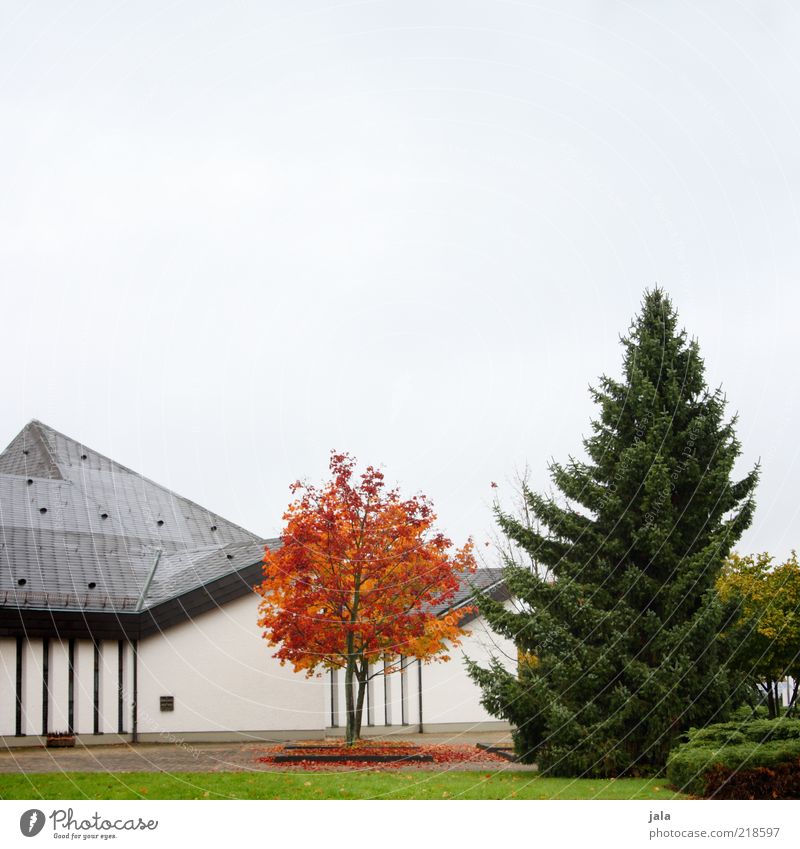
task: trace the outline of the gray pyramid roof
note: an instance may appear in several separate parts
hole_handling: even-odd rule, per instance
[[[466,605],[472,605],[472,597],[473,587],[489,593],[493,590],[499,590],[504,584],[504,569],[496,568],[480,568],[475,572],[461,577],[459,589],[456,595],[447,605],[447,609],[454,609]]]
[[[0,455],[0,605],[40,609],[133,612],[138,606],[158,550],[162,552],[156,572],[141,606],[145,610],[260,562],[267,540],[186,499],[40,422],[33,419]]]
[[[33,419],[0,455],[0,637],[13,635],[110,638],[147,636],[249,593],[261,579],[261,563],[265,545],[278,546],[281,540],[266,540],[186,499],[40,422]],[[503,595],[502,569],[483,569],[462,578],[456,598],[436,612],[441,613],[470,603],[472,586]],[[158,551],[160,555],[152,580],[148,583]]]

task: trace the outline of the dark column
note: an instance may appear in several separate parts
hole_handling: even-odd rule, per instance
[[[124,641],[119,639],[118,644],[118,733],[123,734],[124,733],[124,665],[123,661],[124,657]]]
[[[138,743],[138,707],[137,703],[138,697],[138,641],[134,639],[131,643],[132,657],[132,686],[133,690],[132,697],[132,743]]]
[[[418,708],[419,718],[419,733],[423,733],[423,705],[422,682],[422,664],[421,660],[418,660]]]
[[[15,732],[16,736],[23,736],[22,725],[23,672],[23,637],[17,635],[16,642],[16,707]]]
[[[406,707],[407,689],[405,665],[406,662],[404,656],[400,656],[400,674],[401,702],[401,725],[407,725],[407,711]]]
[[[384,722],[387,727],[390,723],[389,687],[388,675],[386,674],[387,664],[386,659],[382,662],[384,667],[383,674],[384,702]]]
[[[74,695],[75,649],[75,639],[71,638],[68,642],[68,733],[73,736],[75,727],[74,716]]]
[[[42,705],[42,735],[47,736],[49,729],[49,667],[50,643],[49,638],[43,638],[42,670],[43,676]]]
[[[336,684],[336,670],[332,668],[330,671],[330,683],[331,705],[331,727],[337,727],[338,692]]]
[[[100,733],[100,650],[100,642],[94,639],[93,644],[93,733],[96,735]]]

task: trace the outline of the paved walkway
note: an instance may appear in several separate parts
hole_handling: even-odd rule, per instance
[[[260,763],[257,759],[270,744],[260,743],[212,743],[95,745],[72,749],[48,749],[44,747],[12,748],[0,751],[0,773],[105,772],[165,771],[171,772],[286,771],[285,767]],[[507,732],[482,732],[471,734],[456,734],[392,735],[391,740],[404,740],[424,744],[474,745],[479,742],[494,745],[511,745]],[[423,764],[401,768],[411,770],[473,770],[477,769],[530,770],[532,767],[509,762],[499,763],[492,762],[485,765],[479,763],[443,764]]]

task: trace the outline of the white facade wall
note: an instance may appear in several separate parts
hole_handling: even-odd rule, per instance
[[[40,735],[42,731],[42,699],[43,689],[42,658],[42,649],[43,641],[39,639],[25,640],[23,648],[23,684],[22,707],[22,733],[28,735]]]
[[[347,702],[345,694],[344,679],[344,669],[337,669],[334,678],[335,684],[334,684],[336,703],[336,715],[339,727],[344,728],[347,724]],[[357,691],[355,685],[353,687],[353,698],[356,697]]]
[[[125,733],[132,733],[133,727],[132,719],[133,711],[133,695],[134,691],[133,682],[133,670],[134,666],[133,657],[133,648],[131,643],[123,640],[123,725]]]
[[[325,697],[325,725],[329,727],[337,727],[340,723],[339,705],[337,696],[340,685],[338,670],[330,670],[323,674]]]
[[[116,733],[118,729],[118,640],[102,640],[100,644],[99,706],[100,710],[100,733]]]
[[[16,727],[16,638],[0,638],[0,736],[10,736],[15,734]]]
[[[399,723],[398,702],[398,682],[393,673],[386,674],[384,671],[384,675],[379,679],[381,682],[381,692],[383,697],[385,724],[390,726]],[[384,668],[391,668],[391,664],[384,664]]]
[[[50,638],[49,687],[50,692],[49,703],[48,732],[65,732],[68,728],[68,642]]]
[[[470,634],[462,640],[461,645],[450,652],[451,661],[445,662],[434,662],[423,665],[422,673],[423,689],[423,728],[436,724],[496,722],[497,718],[489,714],[480,704],[481,689],[468,677],[464,661],[465,656],[486,667],[492,655],[498,657],[509,670],[516,670],[516,648],[512,641],[500,637],[493,632],[481,616],[465,625]]]
[[[383,725],[384,720],[383,697],[383,681],[380,672],[381,668],[381,664],[369,666],[368,675],[375,675],[376,676],[367,682],[367,695],[365,699],[364,713],[362,721],[362,727],[371,727],[377,725]],[[342,726],[346,725],[343,717],[341,723]]]
[[[418,726],[420,721],[419,712],[419,661],[410,659],[407,661],[406,674],[406,702],[407,706],[406,723],[410,725]]]
[[[402,725],[403,721],[402,719],[403,715],[402,702],[403,704],[402,693],[403,689],[401,679],[400,665],[401,659],[398,657],[395,661],[396,671],[390,674],[391,691],[390,702],[392,725]]]
[[[94,729],[94,656],[93,645],[90,640],[76,640],[74,658],[74,729],[77,734],[92,734]]]
[[[256,623],[258,598],[248,595],[139,642],[138,677],[138,729],[140,733],[215,732],[239,731],[243,732],[317,730],[321,732],[324,727],[326,677],[308,679],[303,673],[294,673],[290,665],[283,666],[270,655],[274,652],[262,638]],[[161,696],[174,696],[174,712],[161,712],[159,700]]]
[[[345,727],[346,723],[346,719],[344,687],[345,672],[342,670],[333,670],[333,674],[329,678],[332,690],[331,694],[331,698],[333,706],[333,717],[336,723],[332,723],[337,727]]]
[[[391,726],[393,723],[392,708],[392,690],[393,680],[391,674],[385,675],[386,664],[382,662],[376,665],[376,670],[380,673],[374,678],[376,701],[375,724],[378,726]]]
[[[43,657],[44,639],[23,639],[22,664],[22,734],[39,736],[43,733]],[[67,731],[69,723],[69,641],[50,638],[49,643],[48,672],[48,732]],[[74,732],[88,736],[94,732],[94,649],[92,640],[75,639],[73,685]],[[115,639],[101,642],[99,681],[100,733],[116,733],[118,729],[118,643]],[[16,729],[16,638],[1,638],[0,646],[0,736],[14,736]],[[131,688],[130,646],[125,642],[125,688]],[[124,708],[125,731],[130,731],[131,695],[129,690],[125,693]]]

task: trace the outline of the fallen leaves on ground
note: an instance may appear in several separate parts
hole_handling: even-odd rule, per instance
[[[311,743],[295,744],[291,749],[281,745],[263,749],[261,756],[256,758],[257,762],[303,771],[329,771],[333,768],[370,769],[394,769],[417,764],[412,760],[405,760],[409,756],[425,755],[432,757],[432,764],[449,764],[472,763],[480,765],[508,763],[500,755],[473,746],[437,744],[419,745],[408,742],[378,742],[362,741],[350,747],[334,743]],[[359,754],[366,756],[406,756],[396,760],[380,763],[356,759],[341,763],[314,760],[315,755],[339,755],[351,758]],[[302,759],[291,763],[276,762],[277,755],[291,755]]]

